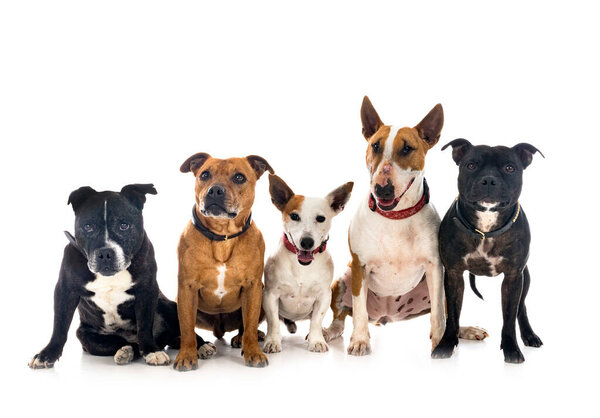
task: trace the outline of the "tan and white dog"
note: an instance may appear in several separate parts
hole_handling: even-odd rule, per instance
[[[438,344],[444,332],[445,318],[443,278],[438,246],[439,215],[429,200],[429,191],[424,177],[425,155],[438,142],[444,121],[442,105],[438,104],[413,128],[384,125],[368,98],[364,97],[361,109],[363,134],[368,142],[366,160],[371,179],[370,192],[359,207],[349,227],[349,245],[352,258],[348,272],[332,286],[333,323],[324,331],[327,342],[343,334],[345,316],[352,315],[354,328],[348,349],[349,354],[359,356],[369,354],[371,349],[368,321],[379,324],[411,318],[431,312],[431,331],[432,349]],[[461,330],[464,338],[482,339],[487,335],[484,330],[469,328]]]
[[[310,330],[307,337],[309,350],[315,352],[327,352],[328,347],[322,332],[322,321],[331,302],[331,286],[334,268],[331,255],[325,250],[332,219],[343,210],[350,196],[353,185],[351,181],[334,190],[323,198],[313,198],[296,195],[282,179],[275,175],[269,175],[270,191],[273,203],[282,213],[284,232],[276,252],[266,261],[264,274],[265,284],[263,292],[263,306],[268,326],[268,330],[263,349],[266,354],[280,352],[282,348],[282,337],[280,331],[280,319],[283,319],[290,333],[296,332],[296,325],[294,321],[310,319]]]

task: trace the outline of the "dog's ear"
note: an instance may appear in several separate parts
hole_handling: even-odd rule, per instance
[[[360,113],[362,124],[362,132],[367,141],[380,127],[384,125],[372,104],[368,97],[365,95],[362,104]]]
[[[195,176],[197,172],[200,168],[211,156],[206,153],[198,153],[191,156],[181,165],[180,170],[182,173],[193,172]]]
[[[269,190],[271,197],[272,203],[282,212],[291,198],[295,195],[291,188],[278,176],[273,174],[269,174]]]
[[[255,155],[250,155],[245,157],[248,162],[255,172],[258,180],[266,170],[272,175],[274,174],[274,170],[267,161],[263,158],[259,156]]]
[[[337,214],[341,212],[344,208],[350,197],[353,188],[354,182],[348,182],[329,193],[326,197],[332,210]]]
[[[89,186],[85,186],[71,192],[69,196],[67,204],[71,204],[74,211],[77,211],[86,200],[92,195],[98,192]]]
[[[539,152],[541,156],[545,158],[542,152],[532,145],[525,143],[520,143],[511,148],[517,155],[520,159],[522,163],[524,168],[528,167],[532,163],[533,155],[537,152]]]
[[[442,147],[442,151],[446,149],[448,146],[452,146],[452,158],[458,166],[464,156],[472,146],[472,145],[468,140],[461,138],[452,141]]]
[[[157,192],[153,184],[131,184],[123,187],[120,193],[136,207],[141,210],[146,202],[146,194],[152,194],[156,196]]]
[[[427,144],[429,148],[432,148],[439,140],[444,121],[444,117],[442,105],[438,103],[415,127],[419,135]]]

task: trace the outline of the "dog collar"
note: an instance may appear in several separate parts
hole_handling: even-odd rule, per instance
[[[250,212],[250,214],[245,224],[240,232],[230,235],[222,235],[216,234],[211,231],[207,227],[203,225],[198,217],[196,210],[196,205],[194,205],[192,213],[192,222],[195,228],[211,241],[226,241],[229,239],[235,238],[239,236],[248,230],[251,225],[252,219],[251,221],[252,215]]]
[[[74,237],[70,232],[66,231],[64,231],[64,233],[68,240],[71,245],[76,249],[87,259],[87,257],[85,253],[79,246],[76,241]]]
[[[425,179],[423,179],[423,185],[424,189],[423,194],[419,201],[413,206],[409,208],[396,211],[385,211],[379,208],[373,195],[374,194],[370,194],[369,200],[368,204],[371,211],[376,212],[381,215],[387,218],[395,220],[404,219],[414,215],[420,211],[429,201],[429,189],[427,183]]]
[[[483,239],[496,237],[502,234],[510,229],[516,221],[520,213],[520,204],[521,203],[517,202],[517,206],[513,215],[509,221],[505,225],[500,228],[493,231],[488,232],[484,232],[476,228],[468,222],[461,212],[459,207],[458,196],[455,203],[456,213],[457,216],[453,217],[456,224],[460,226],[464,230],[472,235],[479,237],[483,240]]]
[[[287,234],[283,233],[283,242],[285,247],[291,252],[295,254],[297,254],[298,250],[294,244],[288,239]],[[319,247],[312,252],[313,255],[319,253],[323,253],[326,249],[328,238],[327,239],[323,241]]]

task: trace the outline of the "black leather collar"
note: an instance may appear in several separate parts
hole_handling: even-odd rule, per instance
[[[476,228],[467,221],[462,214],[459,207],[458,197],[455,206],[457,216],[453,217],[455,223],[459,226],[465,231],[469,233],[482,239],[498,237],[510,229],[516,221],[520,213],[520,203],[518,202],[512,217],[505,225],[500,228],[493,231],[487,232],[483,232]]]
[[[68,231],[64,231],[64,233],[68,240],[71,245],[75,248],[87,259],[87,255],[85,253],[79,246],[76,241],[74,236],[69,232]]]
[[[248,230],[251,225],[252,219],[252,215],[251,212],[245,224],[240,232],[230,235],[222,235],[216,234],[211,231],[205,226],[203,225],[198,217],[196,210],[196,205],[194,205],[192,212],[192,222],[195,228],[211,241],[226,241],[229,239],[235,238],[241,235]]]

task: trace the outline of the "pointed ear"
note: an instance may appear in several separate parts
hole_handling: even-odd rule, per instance
[[[360,112],[362,124],[362,132],[365,138],[368,139],[382,126],[384,125],[368,97],[364,96]]]
[[[439,140],[444,121],[443,109],[441,104],[437,104],[423,119],[415,128],[422,139],[428,144],[429,148],[432,148]]]
[[[350,197],[353,188],[354,182],[348,182],[329,193],[326,197],[329,203],[332,210],[337,214],[341,212],[344,208]]]
[[[121,190],[120,194],[127,199],[135,206],[139,209],[143,209],[144,204],[146,201],[146,194],[151,194],[156,195],[157,193],[156,189],[154,188],[153,184],[132,184],[124,186]]]
[[[271,197],[272,203],[282,212],[291,198],[295,195],[291,188],[279,177],[273,174],[269,174],[269,190]]]
[[[447,144],[442,147],[442,151],[446,149],[448,146],[452,146],[452,158],[458,166],[464,156],[469,150],[473,146],[468,140],[461,138],[454,140]]]
[[[528,167],[532,163],[533,155],[537,152],[539,152],[541,156],[545,158],[542,152],[532,145],[525,143],[520,143],[511,148],[517,155],[520,159],[522,163],[524,168]]]
[[[198,153],[191,156],[181,165],[180,170],[182,173],[193,172],[195,176],[197,172],[200,168],[211,156],[206,153]]]
[[[274,170],[267,161],[263,158],[259,156],[253,155],[248,155],[246,159],[255,172],[258,180],[265,171],[269,171],[270,174],[274,174]]]
[[[82,204],[92,195],[98,192],[89,186],[85,186],[78,189],[70,193],[67,204],[71,204],[74,211],[77,211]]]

